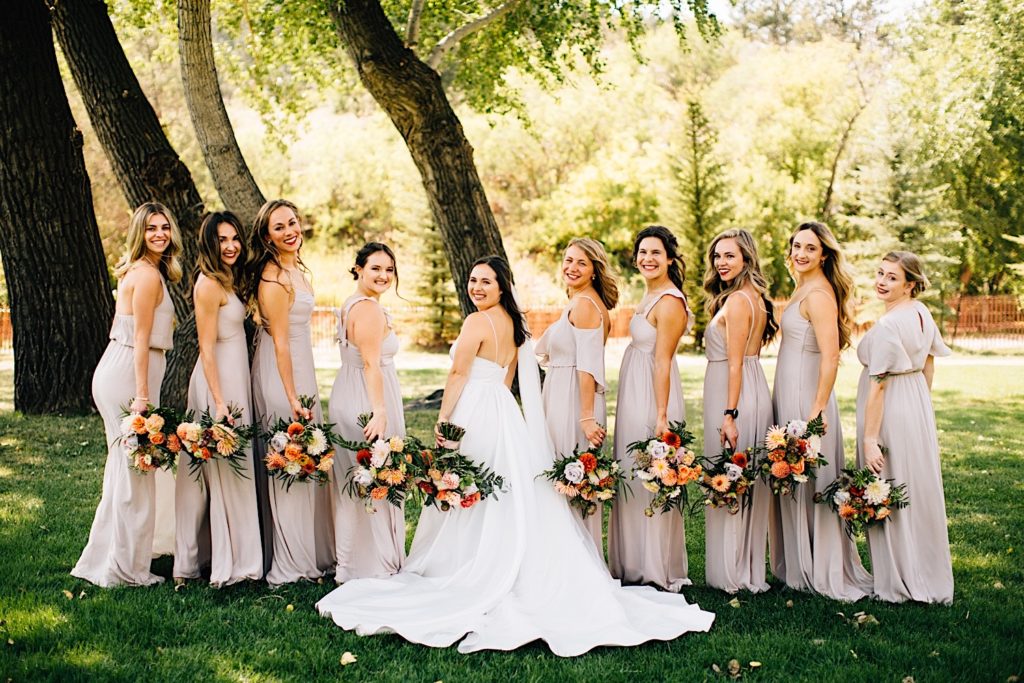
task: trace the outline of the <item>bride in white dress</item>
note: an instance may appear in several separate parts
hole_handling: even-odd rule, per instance
[[[475,262],[467,289],[479,311],[469,316],[452,351],[453,363],[445,388],[439,419],[465,427],[461,452],[504,477],[506,492],[471,508],[440,512],[431,507],[422,512],[407,563],[395,576],[351,580],[317,602],[319,612],[360,635],[394,632],[411,642],[446,648],[459,640],[458,651],[511,650],[541,638],[558,656],[576,656],[602,645],[632,646],[651,640],[669,640],[691,631],[708,631],[715,617],[677,595],[645,587],[623,587],[611,577],[601,557],[566,503],[539,474],[553,462],[553,451],[544,421],[537,364],[513,291],[511,273],[505,260],[492,255]],[[517,365],[523,413],[509,390]]]

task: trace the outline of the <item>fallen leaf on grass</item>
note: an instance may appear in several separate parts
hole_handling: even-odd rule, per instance
[[[825,641],[825,640],[820,638],[816,638],[811,641],[813,645],[819,646],[824,645]]]
[[[87,591],[83,590],[79,593],[78,598],[80,600],[85,598],[86,596],[86,592]]]
[[[748,666],[752,669],[760,668],[762,665],[762,663],[758,661],[751,661]]]
[[[997,590],[1001,590],[1005,588],[1002,582],[998,581],[997,581],[993,583],[993,588]]]
[[[294,605],[290,603],[286,605],[285,610],[288,612],[293,612],[294,610]]]
[[[785,606],[787,608],[793,608],[794,604],[793,599],[792,601],[791,599],[786,601]]]
[[[915,679],[911,676],[906,676],[902,679],[901,683],[915,683]]]
[[[342,666],[347,666],[353,664],[357,661],[357,657],[352,653],[346,650],[341,656],[339,661]]]
[[[936,657],[940,656],[940,653],[938,651],[934,651],[933,649],[933,651],[929,653],[929,657]]]
[[[66,589],[65,588],[62,592],[65,597],[69,600],[73,600],[74,598],[74,594],[70,591]]]
[[[853,650],[849,650],[849,651],[853,658],[857,659],[858,657],[857,653]]]
[[[727,604],[734,608],[738,608],[742,605],[741,604],[737,597],[736,599],[734,596]]]
[[[734,678],[738,677],[741,671],[741,667],[739,661],[735,659],[731,659],[727,665],[727,670],[730,676]]]

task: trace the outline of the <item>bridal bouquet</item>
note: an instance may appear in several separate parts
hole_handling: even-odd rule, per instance
[[[775,495],[794,495],[798,486],[814,476],[817,467],[827,464],[826,460],[820,456],[821,438],[824,434],[824,422],[820,415],[809,422],[798,420],[790,420],[784,428],[775,425],[769,429],[765,438],[765,454],[758,464],[759,473]]]
[[[268,473],[284,482],[287,491],[294,483],[313,480],[322,485],[329,481],[334,459],[334,452],[330,444],[340,441],[332,431],[333,423],[313,423],[311,419],[301,418],[289,422],[279,417],[263,435],[266,440],[268,452],[264,459]],[[303,408],[312,409],[316,399],[309,396],[302,396],[298,398]]]
[[[697,482],[703,493],[703,505],[712,508],[725,508],[731,515],[750,505],[751,498],[748,494],[758,474],[756,463],[757,449],[752,447],[741,452],[726,448],[718,457],[702,459],[704,469],[702,478]]]
[[[686,485],[699,479],[702,474],[702,467],[696,460],[696,456],[688,447],[695,437],[685,427],[685,422],[671,422],[665,434],[629,444],[628,449],[634,456],[635,464],[632,470],[632,476],[641,480],[644,488],[655,496],[643,513],[651,518],[657,508],[663,513],[675,508],[682,513],[687,504],[688,497]]]
[[[541,474],[553,483],[556,492],[568,498],[571,506],[577,508],[583,518],[598,512],[600,504],[611,505],[621,488],[625,484],[622,471],[614,456],[605,452],[602,446],[597,446],[586,450],[581,453],[575,448],[572,455],[556,459],[551,468]]]
[[[420,441],[412,436],[401,437],[394,436],[388,439],[380,438],[372,442],[350,442],[339,438],[339,445],[356,453],[356,464],[347,472],[348,480],[344,490],[352,497],[364,501],[366,513],[371,514],[376,512],[374,501],[386,500],[393,505],[400,508],[410,487],[413,471],[421,469],[424,449]],[[373,414],[366,413],[358,416],[357,423],[361,428],[367,425]]]
[[[175,432],[179,417],[173,409],[148,405],[143,412],[133,412],[123,407],[120,442],[129,460],[129,468],[143,474],[161,468],[168,469],[174,464],[176,455],[181,449],[181,443]]]
[[[879,525],[889,518],[893,510],[909,506],[909,498],[906,491],[906,484],[896,484],[893,479],[882,479],[866,468],[841,470],[840,476],[821,492],[815,495],[815,502],[830,505],[844,521],[847,535],[851,537],[864,532],[871,526]]]
[[[443,512],[455,508],[469,509],[486,498],[496,498],[496,492],[503,491],[504,479],[487,468],[479,465],[459,452],[460,443],[466,429],[449,422],[440,422],[437,427],[443,438],[442,446],[422,450],[420,464],[414,477],[416,487],[424,497],[423,506],[432,505]]]
[[[253,437],[258,433],[258,429],[253,425],[236,426],[232,424],[242,418],[242,410],[233,404],[228,404],[229,415],[215,421],[208,409],[203,411],[198,421],[194,421],[191,412],[185,416],[186,421],[182,422],[177,426],[176,435],[180,442],[183,450],[190,456],[189,469],[194,480],[202,482],[201,471],[204,465],[212,459],[217,459],[227,463],[237,475],[246,478],[244,472],[245,453]]]

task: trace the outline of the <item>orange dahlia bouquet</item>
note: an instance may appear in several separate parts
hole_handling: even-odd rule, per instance
[[[909,497],[906,491],[906,484],[896,484],[893,479],[884,479],[872,473],[870,469],[842,469],[840,476],[821,492],[815,495],[815,502],[830,505],[843,521],[846,533],[851,537],[863,533],[870,527],[879,525],[890,519],[892,511],[909,506]]]
[[[334,451],[331,445],[341,441],[333,431],[333,423],[314,423],[311,419],[301,418],[294,420],[286,420],[279,418],[272,424],[270,430],[262,434],[267,446],[267,454],[264,459],[268,473],[284,482],[287,491],[296,482],[314,481],[322,485],[329,482],[334,460]],[[301,406],[309,410],[313,408],[316,399],[302,395],[299,399]]]
[[[147,405],[146,410],[134,413],[124,406],[122,415],[120,443],[129,460],[129,467],[137,472],[144,474],[161,468],[168,469],[174,465],[177,454],[181,449],[181,443],[175,433],[180,417],[177,412],[170,408]]]
[[[552,482],[556,492],[568,498],[570,506],[578,509],[583,519],[599,511],[601,504],[609,508],[621,491],[628,489],[621,467],[612,454],[607,453],[603,446],[595,446],[581,452],[576,448],[571,456],[562,457],[556,460],[551,468],[543,472],[543,476]]]
[[[809,422],[798,420],[790,420],[784,427],[772,426],[766,434],[762,457],[758,463],[758,471],[763,480],[768,484],[775,495],[794,495],[799,485],[816,476],[816,469],[828,463],[820,454],[821,439],[825,432],[823,419],[820,414]]]
[[[458,425],[448,422],[442,422],[437,425],[443,441],[442,445],[423,449],[414,469],[414,481],[417,491],[423,496],[422,505],[433,505],[438,510],[446,512],[455,509],[470,509],[486,498],[497,498],[497,493],[503,491],[504,479],[486,467],[479,465],[460,452],[461,441],[466,430]]]
[[[361,441],[355,442],[339,439],[340,446],[356,453],[356,464],[348,469],[345,490],[351,497],[363,501],[367,514],[376,513],[375,502],[386,501],[400,509],[411,486],[413,471],[421,468],[422,454],[425,450],[421,442],[413,435],[380,438],[372,442]],[[358,416],[357,423],[363,429],[372,417],[370,412]]]
[[[716,457],[702,458],[703,474],[698,484],[703,495],[702,505],[712,508],[725,508],[731,515],[750,505],[751,501],[750,491],[758,475],[758,469],[756,463],[758,452],[757,447],[750,447],[746,450],[736,451],[730,448],[725,449]]]
[[[687,484],[698,481],[702,477],[703,470],[693,451],[688,448],[695,438],[686,428],[685,422],[671,422],[666,432],[661,435],[629,444],[628,451],[632,453],[635,462],[630,474],[633,478],[641,480],[643,487],[654,496],[643,514],[652,518],[656,509],[664,513],[676,508],[682,514],[688,503]]]
[[[253,437],[257,435],[259,431],[255,425],[235,425],[242,418],[242,410],[234,404],[228,404],[228,415],[216,421],[208,409],[202,412],[199,420],[195,421],[191,412],[187,413],[183,422],[179,423],[176,429],[176,435],[182,446],[182,451],[189,455],[189,471],[194,480],[202,482],[201,472],[205,464],[212,460],[219,460],[229,465],[236,475],[246,479],[244,464],[247,450]]]

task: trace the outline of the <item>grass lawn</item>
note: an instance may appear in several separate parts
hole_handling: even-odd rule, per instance
[[[866,601],[851,606],[775,586],[764,596],[741,595],[733,607],[728,595],[703,587],[703,521],[699,516],[687,519],[690,573],[696,585],[684,591],[687,598],[718,614],[712,631],[634,648],[602,648],[575,659],[560,659],[538,643],[513,652],[466,655],[408,644],[395,636],[360,638],[317,616],[312,605],[333,586],[300,583],[274,591],[259,583],[214,590],[204,586],[100,589],[68,575],[84,545],[99,496],[105,452],[100,418],[27,418],[10,411],[11,373],[0,370],[0,681],[76,680],[377,681],[683,681],[725,678],[711,668],[737,658],[747,680],[822,680],[867,681],[1005,680],[1024,673],[1024,539],[1024,434],[1024,362],[984,358],[962,358],[938,363],[935,392],[956,586],[956,600],[951,607],[885,604]],[[851,446],[857,364],[848,359],[841,370],[838,387],[848,450]],[[693,359],[683,359],[683,379],[689,414],[698,417],[702,366]],[[442,370],[403,371],[403,385],[410,398],[442,385]],[[426,435],[434,415],[421,411],[409,414],[410,430]],[[872,614],[880,624],[857,628],[848,618],[860,610]],[[155,572],[170,576],[170,557],[154,562]],[[357,663],[343,668],[338,659],[347,650],[359,657]],[[319,379],[326,390],[333,374],[325,371]],[[411,504],[407,511],[411,522],[418,512]]]

